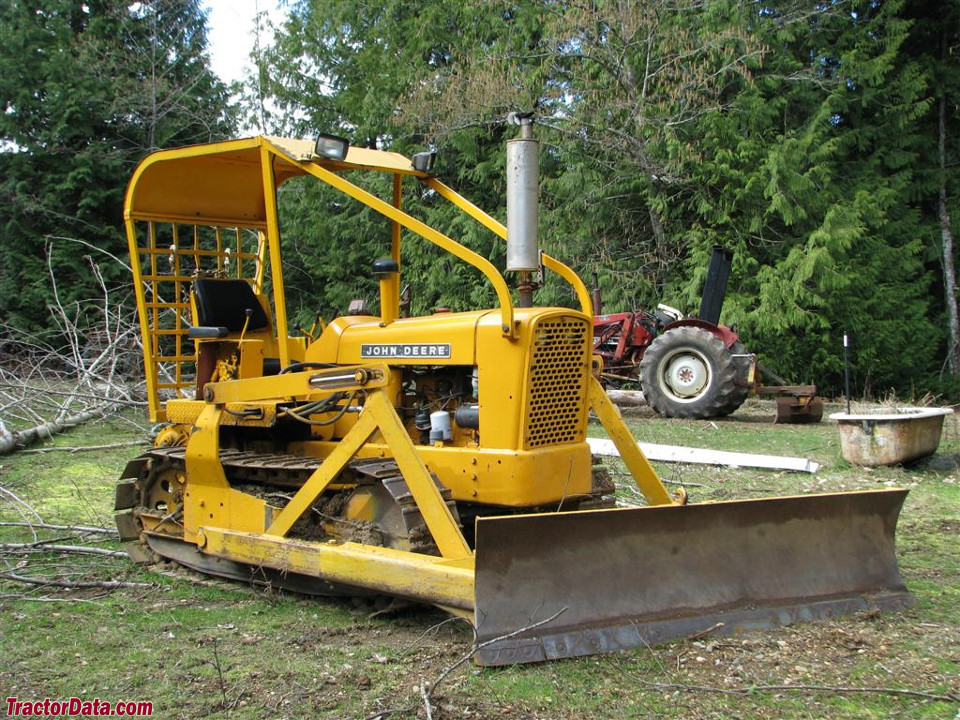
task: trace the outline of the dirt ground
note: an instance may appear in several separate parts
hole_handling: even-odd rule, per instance
[[[817,426],[773,426],[768,405],[756,404],[726,420],[703,423],[661,420],[643,412],[629,414],[630,424],[640,439],[722,449],[800,455],[824,464],[816,475],[697,466],[656,465],[664,480],[686,483],[694,501],[901,485],[912,488],[898,527],[898,555],[904,580],[916,597],[916,606],[899,613],[866,612],[811,624],[724,636],[707,636],[609,655],[506,668],[479,669],[469,660],[474,641],[469,625],[432,608],[410,607],[385,613],[344,599],[318,599],[268,592],[201,576],[168,563],[135,567],[124,558],[49,554],[13,557],[9,544],[36,541],[20,526],[0,525],[4,551],[0,590],[0,690],[23,699],[86,697],[142,699],[154,702],[154,718],[598,718],[621,717],[718,718],[960,718],[960,430],[951,418],[936,459],[906,468],[854,469],[840,458],[835,428],[825,422]],[[0,484],[49,523],[109,525],[113,483],[135,447],[92,454],[57,453],[9,456],[0,464]],[[131,584],[117,589],[29,587],[8,577],[55,572],[73,579],[104,578]],[[56,440],[73,446],[138,437],[129,425],[109,424]],[[0,522],[21,522],[25,511],[6,496],[0,504]],[[48,529],[38,538],[49,543],[65,533]],[[623,469],[613,460],[608,465],[616,478]],[[120,549],[107,538],[97,548]]]

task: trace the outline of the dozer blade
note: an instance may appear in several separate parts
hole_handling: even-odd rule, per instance
[[[707,632],[728,633],[738,629],[770,628],[873,608],[894,609],[910,605],[914,600],[900,578],[894,548],[895,527],[906,493],[902,489],[629,509],[619,509],[478,519],[476,547],[476,619],[479,648],[477,664],[491,666],[587,655],[660,643],[674,638]]]

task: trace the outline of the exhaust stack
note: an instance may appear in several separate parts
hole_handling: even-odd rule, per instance
[[[533,138],[532,129],[533,122],[532,114],[509,113],[507,121],[520,127],[520,137],[507,141],[507,271],[520,272],[520,307],[532,306],[532,286],[531,274],[539,269],[540,264],[538,235],[539,142]]]

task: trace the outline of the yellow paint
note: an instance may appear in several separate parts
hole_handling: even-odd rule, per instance
[[[597,413],[651,504],[674,503],[591,373],[592,307],[586,286],[567,265],[545,254],[542,262],[572,285],[581,309],[514,307],[507,281],[490,261],[409,214],[402,203],[403,178],[417,179],[502,239],[507,229],[492,217],[428,175],[415,171],[407,158],[396,153],[352,147],[343,162],[316,157],[311,140],[259,137],[152,153],[139,165],[129,185],[124,210],[144,348],[151,419],[178,423],[169,436],[186,440],[186,485],[184,493],[184,538],[212,555],[428,601],[469,613],[473,606],[472,553],[430,474],[434,473],[457,501],[526,509],[550,507],[592,491],[590,450],[585,441],[590,407]],[[333,320],[315,342],[289,335],[276,190],[294,176],[321,181],[389,219],[390,256],[400,263],[402,242],[411,232],[480,271],[497,295],[497,308],[398,319],[399,274],[381,282],[381,317],[343,317]],[[354,458],[392,458],[397,463],[443,558],[350,543],[310,543],[286,538],[294,524],[324,492],[336,491],[341,470]],[[279,435],[286,404],[326,398],[338,388],[355,394],[352,402],[363,407],[328,426],[297,427],[311,439],[285,445],[281,436],[276,451],[300,453],[323,460],[283,510],[230,487],[220,460],[221,436],[242,446],[247,428],[272,427]],[[236,353],[234,380],[206,384],[206,401],[195,400],[194,343],[188,340],[189,288],[196,272],[250,281],[271,323],[269,329],[210,340],[217,359],[227,362]],[[459,378],[478,376],[479,429],[454,426],[451,440],[422,446],[408,405],[398,412],[403,382],[415,366],[449,367]],[[392,179],[392,196],[384,201],[345,178],[347,170],[386,172]],[[314,368],[265,377],[264,360],[278,357],[282,366],[301,360],[336,365],[332,370]],[[440,357],[394,356],[383,347],[450,346]],[[165,391],[179,396],[164,405],[159,398]],[[237,416],[252,408],[261,411],[256,417]]]
[[[474,606],[473,557],[454,561],[410,552],[353,543],[309,542],[209,527],[202,530],[205,541],[202,551],[207,554],[257,566],[269,567],[280,571],[296,573],[426,602],[433,602],[471,611]]]
[[[268,535],[285,536],[300,518],[320,496],[348,463],[360,447],[365,443],[376,428],[376,423],[372,414],[364,411],[357,423],[337,445],[289,502],[277,515],[266,531]]]
[[[507,227],[501,223],[465,198],[434,178],[427,178],[424,183],[450,202],[465,212],[475,220],[486,227],[503,240],[507,240]],[[574,289],[581,307],[581,312],[591,318],[593,314],[591,295],[585,284],[571,268],[562,262],[545,253],[541,253],[541,258],[544,266],[559,275]]]
[[[184,494],[184,536],[187,541],[195,540],[197,529],[203,525],[214,525],[249,532],[264,533],[268,519],[272,519],[273,511],[263,500],[230,488],[219,459],[219,425],[223,410],[215,405],[209,405],[202,412],[187,443],[186,457],[187,485]]]
[[[197,419],[207,405],[201,400],[171,400],[166,403],[166,412],[169,422],[177,424],[190,426],[194,425]]]
[[[585,442],[527,451],[488,450],[472,445],[416,445],[415,450],[429,470],[438,476],[456,501],[520,508],[558,504],[562,500],[590,494],[592,483],[592,461],[589,447]],[[326,457],[340,441],[323,441],[292,443],[290,450],[307,456]],[[391,448],[381,440],[368,442],[357,454],[358,458],[390,457]]]
[[[597,415],[616,447],[639,488],[651,505],[678,504],[670,495],[659,478],[621,418],[619,411],[610,400],[597,378],[591,376],[589,383],[589,398],[591,407]]]
[[[442,556],[446,558],[457,558],[470,555],[471,551],[422,460],[415,448],[389,400],[383,392],[377,392],[368,396],[364,414],[371,412],[408,486]]]
[[[333,172],[318,165],[311,165],[304,166],[308,172],[349,196],[372,208],[394,222],[412,231],[479,270],[493,286],[500,306],[502,333],[508,337],[513,337],[513,316],[514,308],[506,282],[494,265],[485,258],[397,208],[385,202]]]
[[[274,297],[274,305],[277,333],[280,338],[288,338],[288,326],[284,293],[283,272],[276,191],[277,187],[277,179],[272,155],[264,145],[261,149],[261,164],[268,245]],[[289,349],[286,343],[280,343],[279,352],[281,367],[285,367],[290,363]]]
[[[350,146],[347,156],[342,162],[318,156],[314,152],[314,141],[310,140],[283,138],[270,136],[263,139],[280,154],[299,163],[316,163],[334,170],[367,170],[390,173],[402,176],[407,175],[423,178],[427,175],[413,169],[410,159],[400,153]]]
[[[475,336],[477,325],[484,316],[491,315],[491,310],[477,312],[457,313],[444,313],[426,317],[398,319],[387,327],[382,328],[378,317],[364,316],[344,316],[332,320],[320,338],[306,350],[305,359],[309,361],[354,364],[371,361],[362,357],[362,345],[367,344],[387,345],[392,344],[413,344],[450,343],[452,357],[430,359],[430,364],[442,364],[470,366],[476,364],[476,345]],[[422,359],[400,359],[390,360],[393,366],[424,364]],[[499,315],[494,314],[494,322],[499,335]],[[500,341],[499,346],[508,346]]]
[[[303,398],[311,397],[315,399],[330,394],[330,387],[321,388],[310,386],[311,379],[325,377],[335,373],[353,379],[355,372],[362,367],[356,364],[334,370],[314,370],[219,383],[211,383],[206,386],[211,394],[210,401],[215,403],[246,402],[255,402],[259,400]],[[389,382],[389,369],[383,364],[364,366],[377,376],[361,384],[346,381],[336,387],[360,387],[366,389],[381,388]]]

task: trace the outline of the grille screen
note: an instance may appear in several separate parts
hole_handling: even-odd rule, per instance
[[[581,442],[584,436],[584,411],[587,372],[589,368],[589,343],[590,327],[588,322],[578,317],[562,316],[540,321],[533,332],[527,419],[525,443],[528,448],[571,442]]]

